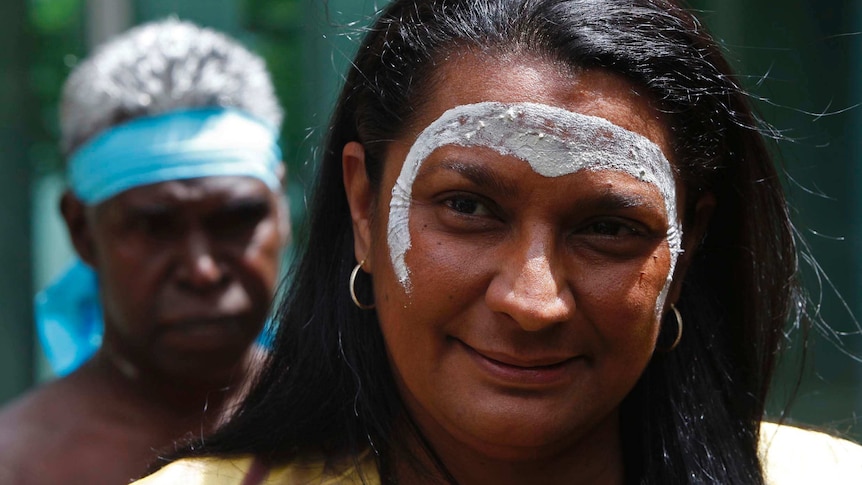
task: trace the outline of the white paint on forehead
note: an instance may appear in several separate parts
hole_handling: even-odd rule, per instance
[[[505,156],[513,156],[528,163],[535,172],[546,177],[555,177],[574,173],[580,170],[609,170],[622,172],[657,187],[663,197],[669,224],[667,237],[671,254],[671,263],[666,285],[660,295],[656,312],[661,311],[678,256],[681,251],[681,227],[677,216],[675,185],[671,165],[658,146],[645,137],[615,125],[603,118],[576,113],[561,108],[533,103],[514,103],[485,102],[452,108],[422,131],[409,151],[392,191],[388,228],[390,255],[397,277],[406,290],[410,291],[410,275],[404,258],[411,245],[409,226],[409,211],[413,186],[422,163],[438,148],[451,145],[466,147],[487,147]]]

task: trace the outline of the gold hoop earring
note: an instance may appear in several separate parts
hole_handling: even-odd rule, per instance
[[[671,346],[665,349],[658,349],[664,352],[670,352],[674,350],[678,345],[680,343],[683,332],[683,320],[680,313],[674,304],[670,304],[670,308],[675,316],[677,323],[677,327],[678,329],[676,337]]]
[[[362,310],[370,310],[375,308],[375,304],[367,305],[364,304],[359,301],[355,292],[355,283],[356,277],[360,269],[364,264],[366,260],[364,259],[356,265],[353,269],[350,276],[349,281],[349,290],[350,296],[353,302],[356,306]]]

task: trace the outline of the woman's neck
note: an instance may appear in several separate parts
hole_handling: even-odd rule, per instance
[[[569,444],[550,444],[542,448],[530,449],[499,449],[489,446],[478,449],[443,432],[425,431],[424,435],[443,467],[459,485],[478,485],[492,483],[501,485],[530,483],[557,484],[622,485],[624,481],[624,470],[620,440],[618,415],[614,414]],[[447,483],[433,458],[423,448],[418,437],[413,432],[405,432],[402,436],[413,436],[406,449],[413,450],[411,454],[414,459],[399,458],[397,451],[393,457],[394,471],[400,483],[432,484]]]

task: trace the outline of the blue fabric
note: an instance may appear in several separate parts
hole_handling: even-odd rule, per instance
[[[135,187],[173,180],[213,176],[250,176],[261,180],[273,190],[279,189],[281,182],[278,175],[281,159],[276,129],[236,109],[218,108],[191,109],[154,116],[139,118],[112,128],[90,140],[74,153],[68,164],[68,176],[71,189],[80,200],[89,205],[96,205],[122,192]]]
[[[101,344],[103,332],[103,319],[99,296],[98,278],[93,270],[81,261],[77,260],[67,268],[46,288],[38,293],[35,298],[35,314],[37,334],[47,359],[56,375],[63,376],[71,372],[92,356]]]

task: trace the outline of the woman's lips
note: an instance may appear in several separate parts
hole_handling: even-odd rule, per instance
[[[566,356],[550,355],[525,357],[485,350],[478,350],[459,340],[458,342],[483,371],[495,380],[507,384],[513,384],[517,386],[539,387],[555,385],[566,381],[570,378],[572,369],[581,359],[576,356]]]

